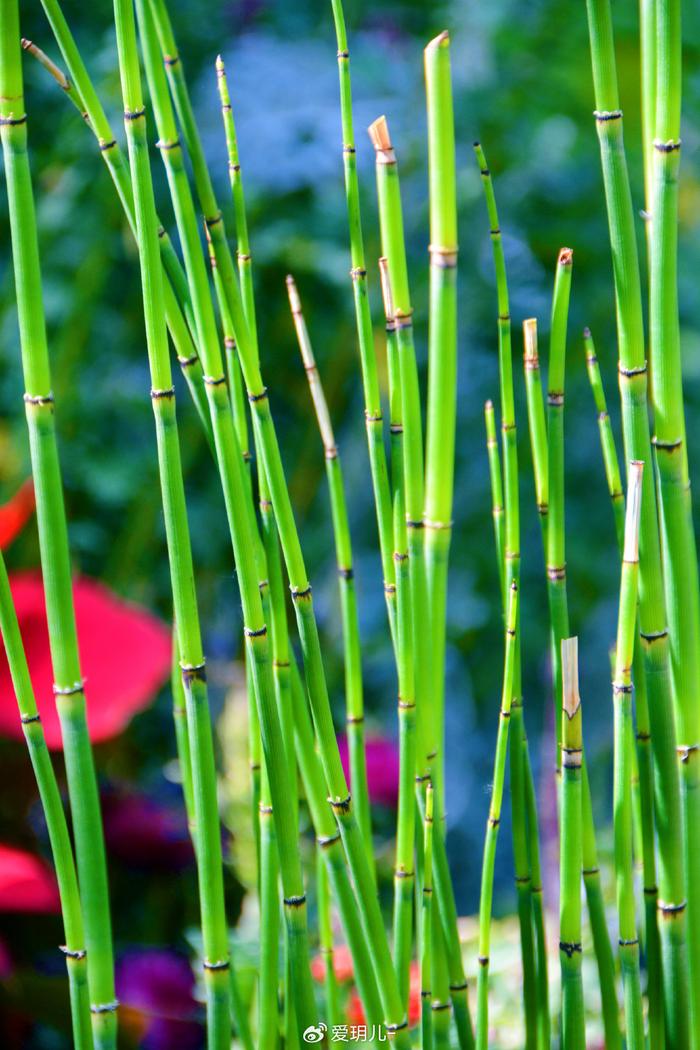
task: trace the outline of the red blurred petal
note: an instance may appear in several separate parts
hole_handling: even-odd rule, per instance
[[[52,871],[41,859],[32,854],[8,845],[0,844],[0,911],[17,912],[55,913],[60,911],[60,902],[56,881]]]
[[[334,969],[336,980],[342,983],[350,980],[353,976],[353,966],[352,957],[349,948],[345,945],[339,945],[334,947],[333,957]],[[325,958],[321,953],[312,960],[311,967],[312,977],[317,981],[322,982],[325,978]]]
[[[75,607],[82,669],[85,677],[90,738],[95,742],[107,740],[123,731],[133,715],[147,706],[169,673],[171,658],[170,630],[149,612],[116,597],[103,585],[93,580],[79,577],[74,580]],[[53,681],[42,579],[38,572],[24,572],[11,575],[10,583],[48,748],[61,749],[60,728],[52,691]],[[4,649],[0,645],[0,735],[20,739],[23,735]]]
[[[420,968],[417,962],[412,962],[410,969],[410,979],[408,1013],[408,1020],[411,1027],[417,1025],[421,1018],[421,1007]],[[350,1025],[365,1025],[366,1021],[363,1005],[357,991],[353,989],[348,1000],[347,1009],[347,1020]]]
[[[20,532],[35,509],[35,498],[33,482],[30,477],[21,486],[10,500],[0,507],[0,549],[5,550]]]

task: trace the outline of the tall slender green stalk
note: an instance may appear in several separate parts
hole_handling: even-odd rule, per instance
[[[308,962],[308,937],[301,865],[296,844],[296,822],[290,790],[289,762],[276,703],[256,557],[255,528],[242,459],[233,420],[195,213],[177,138],[174,115],[158,55],[158,47],[149,7],[139,2],[145,64],[154,105],[161,149],[166,165],[205,368],[205,378],[220,473],[242,601],[248,652],[251,659],[262,734],[265,772],[269,780],[284,891],[284,899],[289,950],[294,958],[292,992],[301,1029],[313,1023],[315,1011]]]
[[[673,1046],[686,1047],[689,1039],[688,990],[682,816],[671,681],[670,644],[666,615],[655,485],[651,469],[644,475],[640,538],[639,619],[648,690],[652,753],[654,762],[656,827],[659,847],[659,922],[662,945],[666,1034]],[[598,133],[608,216],[616,299],[619,366],[625,459],[652,462],[647,403],[647,378],[640,278],[633,203],[624,149],[622,113],[620,109],[611,14],[609,0],[590,0],[587,6]]]
[[[677,746],[684,818],[691,1032],[700,1033],[700,704],[700,589],[690,487],[683,395],[678,298],[677,251],[678,225],[678,176],[681,153],[680,129],[681,111],[681,6],[679,0],[657,0],[656,8],[656,104],[651,215],[650,286],[649,322],[652,381],[651,390],[659,500],[659,512],[673,688],[678,739]]]
[[[562,1046],[569,1050],[585,1050],[584,1000],[581,969],[582,963],[581,925],[582,827],[582,759],[583,755],[581,705],[578,682],[578,638],[562,638],[561,649],[563,695],[561,704],[563,724],[561,734],[562,768],[560,856],[560,954],[562,989]]]
[[[493,403],[490,399],[485,402],[484,410],[486,434],[486,443],[491,485],[492,513],[498,570],[502,593],[502,604],[505,605],[505,583],[504,568],[505,564],[504,555],[505,551],[503,485],[501,464],[496,433],[495,415]]]
[[[425,465],[424,550],[430,614],[432,711],[425,724],[432,765],[439,819],[443,821],[444,797],[444,719],[446,616],[448,564],[452,525],[457,386],[457,225],[455,139],[452,93],[449,35],[445,30],[432,40],[424,50],[428,137],[430,233],[430,293],[428,382]]]
[[[396,597],[394,573],[392,532],[393,524],[387,466],[384,445],[382,410],[367,285],[367,277],[362,226],[353,119],[350,59],[342,0],[331,0],[331,4],[336,37],[339,80],[343,160],[351,262],[350,274],[352,282],[358,345],[362,377],[369,458],[378,527],[378,534],[389,623],[394,639]]]
[[[24,398],[37,503],[37,515],[56,704],[61,724],[76,851],[87,956],[87,967],[95,1045],[102,1050],[115,1046],[117,1025],[110,916],[103,834],[96,778],[86,719],[86,702],[80,663],[73,601],[66,519],[57,446],[53,396],[46,335],[34,201],[27,150],[27,120],[24,104],[18,9],[15,0],[2,0],[0,44],[0,129],[5,165],[25,393]]]
[[[536,322],[529,318],[524,324],[526,386],[536,481],[536,489],[548,581],[553,679],[557,681],[557,666],[561,675],[561,642],[569,633],[565,572],[565,536],[563,528],[563,509],[560,505],[564,494],[563,463],[563,388],[566,329],[566,317],[559,315],[557,325],[552,324],[551,354],[555,361],[553,384],[551,365],[549,375],[548,414],[550,423],[549,434],[545,434],[542,425],[543,406],[540,382]],[[597,965],[607,1046],[612,1048],[621,1046],[618,1016],[614,961],[603,899],[590,788],[584,759],[582,766],[582,829],[583,875]],[[554,563],[555,572],[551,573],[549,532],[553,525],[561,530],[554,554],[560,561]],[[561,291],[555,280],[555,312],[562,310]],[[552,457],[550,440],[562,443],[558,454]],[[552,587],[557,581],[562,588],[552,596]],[[554,481],[551,471],[559,472],[558,481]],[[554,411],[560,414],[554,418],[555,427],[551,425]]]
[[[517,634],[511,710],[511,734],[510,763],[513,848],[523,971],[526,1047],[548,1046],[550,1041],[546,953],[539,952],[536,963],[533,936],[533,913],[536,918],[537,943],[542,947],[545,941],[544,918],[541,903],[542,886],[533,887],[531,864],[539,850],[538,818],[535,804],[528,805],[527,779],[531,778],[529,756],[523,718],[520,641]],[[507,594],[513,582],[520,586],[520,516],[518,478],[517,434],[513,391],[510,308],[505,258],[492,178],[481,145],[475,142],[474,148],[483,186],[489,222],[497,290],[498,326],[498,349],[505,512],[505,531],[503,577],[503,593]],[[532,858],[528,853],[528,821],[531,830]],[[534,907],[534,890],[541,899]],[[509,610],[503,605],[504,619]]]
[[[145,326],[151,376],[151,397],[155,416],[161,486],[177,631],[186,697],[197,827],[197,856],[204,957],[209,1047],[225,1048],[230,1042],[229,948],[224,901],[222,863],[211,725],[208,706],[204,658],[201,642],[175,412],[175,404],[163,308],[162,270],[160,265],[157,227],[146,135],[146,126],[133,9],[129,0],[116,0],[114,8],[121,80],[141,270]]]
[[[655,829],[653,767],[646,677],[641,639],[637,630],[634,643],[633,666],[633,680],[635,696],[637,761],[639,774],[640,818],[642,833],[642,862],[645,922],[645,941],[647,978],[647,996],[649,1004],[649,1050],[657,1050],[664,1045],[663,986],[661,960],[661,949],[657,913],[658,898]],[[583,333],[587,369],[598,414],[599,429],[607,482],[613,510],[619,547],[622,556],[624,544],[624,498],[618,459],[599,366],[590,332],[587,328]]]
[[[66,944],[60,947],[65,957],[69,983],[74,1046],[79,1050],[89,1050],[93,1047],[82,910],[72,846],[62,800],[37,707],[4,560],[0,553],[0,630],[6,653],[21,722],[45,817],[58,885]]]
[[[259,1050],[273,1050],[278,1046],[280,1037],[278,999],[279,977],[279,936],[280,932],[278,891],[279,873],[278,852],[275,829],[274,810],[267,771],[263,768],[259,806],[260,842],[260,870],[259,889],[260,911],[260,958],[258,992],[258,1020],[257,1043]]]
[[[374,867],[370,805],[366,763],[361,649],[351,541],[343,474],[330,415],[294,279],[291,275],[287,277],[287,289],[298,342],[324,449],[336,552],[344,643],[346,716],[349,751],[350,781],[352,793],[356,801],[357,818],[365,838],[370,865]]]
[[[331,1029],[342,1023],[342,1013],[339,1001],[339,989],[335,971],[334,952],[334,940],[328,872],[320,846],[317,851],[316,882],[320,949],[324,964],[324,983],[326,1014]]]
[[[626,1035],[626,1046],[631,1050],[643,1050],[645,1043],[640,974],[640,951],[636,925],[633,860],[631,765],[632,711],[632,661],[635,641],[638,591],[639,541],[639,525],[643,463],[630,463],[628,474],[628,486],[613,688],[614,720],[614,815],[615,859],[619,929],[619,949],[623,983]]]
[[[433,1050],[433,1021],[431,981],[432,923],[433,876],[432,861],[433,828],[434,820],[434,794],[432,783],[426,785],[425,804],[425,813],[423,821],[423,882],[421,900],[420,972],[421,976],[421,1030],[422,1050]]]
[[[489,959],[494,873],[498,828],[500,824],[513,690],[513,679],[515,666],[518,596],[517,583],[513,581],[510,587],[506,626],[503,684],[494,762],[491,799],[487,823],[483,856],[479,912],[479,966],[477,996],[476,1050],[487,1050],[489,1033],[488,1006]]]

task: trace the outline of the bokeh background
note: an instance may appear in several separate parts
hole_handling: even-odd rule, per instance
[[[554,0],[426,3],[416,0],[347,3],[364,226],[377,350],[383,384],[387,383],[376,261],[379,251],[372,150],[363,129],[381,112],[387,115],[400,160],[419,361],[425,381],[428,223],[422,47],[446,26],[452,33],[458,145],[460,225],[458,433],[447,664],[447,794],[450,851],[461,913],[475,912],[499,698],[502,641],[483,428],[483,401],[498,396],[494,283],[486,216],[471,141],[482,140],[495,181],[510,281],[521,477],[523,581],[522,604],[525,715],[539,791],[546,859],[555,864],[556,846],[551,840],[553,751],[545,584],[531,473],[521,367],[521,320],[538,316],[545,375],[553,267],[559,246],[575,251],[567,380],[567,552],[571,629],[580,635],[582,683],[590,772],[603,851],[609,847],[611,726],[608,650],[615,637],[617,554],[580,334],[585,323],[593,329],[616,430],[619,434],[611,270],[595,129],[584,4]],[[219,51],[226,61],[240,142],[255,266],[262,360],[315,593],[331,694],[341,725],[342,658],[333,549],[322,452],[288,311],[283,277],[295,273],[327,392],[348,483],[364,656],[366,702],[372,733],[395,738],[395,676],[386,628],[367,457],[350,285],[332,18],[325,0],[216,2],[189,0],[172,11],[220,199],[230,216],[225,154],[213,63]],[[27,100],[47,313],[72,551],[76,569],[169,620],[170,603],[135,247],[91,136],[58,87],[27,57]],[[189,510],[206,647],[213,669],[212,704],[221,729],[222,798],[228,818],[245,819],[244,705],[240,697],[240,611],[219,482],[184,386],[176,375]],[[197,913],[190,858],[163,871],[142,833],[141,845],[128,836],[111,858],[115,939],[120,952],[154,944],[188,951]],[[148,806],[160,806],[182,822],[168,684],[126,731],[97,748],[98,771],[108,799],[128,797],[135,809],[126,829],[154,827]],[[700,435],[693,423],[700,396],[700,311],[697,306],[700,206],[698,171],[700,81],[697,43],[687,48],[681,191],[681,317],[691,458],[697,463]],[[29,473],[5,192],[0,195],[0,497],[9,497]],[[46,841],[22,744],[0,740],[0,838],[44,854]],[[64,9],[118,133],[122,133],[111,6],[67,0]],[[30,967],[48,977],[62,966],[52,949],[60,930],[57,918],[0,915],[0,935],[10,946],[14,1004],[31,996]],[[636,4],[615,4],[619,70],[635,205],[643,208]],[[250,842],[233,828],[227,879],[232,918],[245,942]],[[505,916],[513,907],[509,826],[505,819],[499,841],[495,910]],[[14,571],[38,565],[37,531],[31,521],[6,555]],[[58,57],[37,0],[22,4],[23,33]],[[62,1046],[59,998],[47,1023],[33,1026],[24,1046]],[[170,229],[174,225],[156,150],[152,150],[160,217]],[[380,825],[379,852],[390,866],[390,815]],[[697,11],[685,10],[685,41],[700,40]]]

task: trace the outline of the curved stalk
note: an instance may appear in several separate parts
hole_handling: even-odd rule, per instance
[[[504,546],[505,539],[504,532],[504,510],[502,472],[496,432],[495,416],[493,403],[490,399],[485,402],[484,409],[487,453],[491,486],[492,514],[498,571],[502,594],[502,604],[505,605]]]
[[[18,10],[16,0],[3,0],[0,10],[0,128],[5,165],[25,393],[24,398],[37,503],[37,515],[56,703],[61,725],[81,895],[94,1040],[99,1050],[110,1050],[115,1046],[117,1026],[112,941],[104,841],[95,770],[86,717],[86,701],[80,664],[72,589],[68,537],[56,435],[54,408],[42,296],[42,287],[33,192],[27,150],[27,120],[24,106]]]
[[[506,626],[505,650],[502,694],[495,753],[491,800],[487,822],[482,868],[479,914],[479,966],[477,992],[476,1050],[487,1050],[489,1030],[488,1025],[488,988],[490,941],[494,873],[498,828],[500,824],[512,699],[515,662],[518,595],[517,586],[514,580],[510,586]]]

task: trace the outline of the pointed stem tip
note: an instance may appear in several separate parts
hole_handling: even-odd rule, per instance
[[[581,704],[579,689],[578,658],[578,638],[575,636],[561,640],[561,647],[563,687],[563,708],[569,721],[573,718]]]

